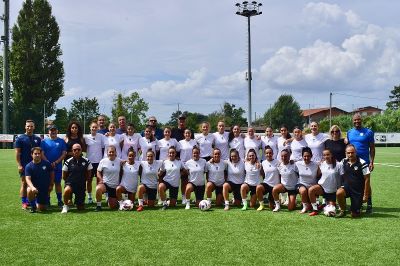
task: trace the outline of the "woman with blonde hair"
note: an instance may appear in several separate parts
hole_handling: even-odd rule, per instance
[[[329,131],[330,133],[330,137],[329,139],[325,141],[324,148],[330,150],[334,159],[339,162],[345,158],[345,150],[347,143],[346,139],[342,138],[341,131],[340,127],[337,125],[332,125],[332,126]]]

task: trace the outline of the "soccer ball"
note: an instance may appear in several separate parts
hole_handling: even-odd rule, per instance
[[[211,208],[211,204],[206,200],[201,200],[203,201],[200,201],[199,205],[199,209],[202,211],[206,211],[210,209]]]
[[[332,217],[336,216],[336,206],[332,205],[326,205],[324,208],[324,214],[328,217]]]
[[[125,199],[120,207],[120,210],[129,211],[133,209],[134,205],[132,201],[128,199],[126,201]]]

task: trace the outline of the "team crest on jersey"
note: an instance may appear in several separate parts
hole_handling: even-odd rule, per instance
[[[42,169],[45,170],[46,170],[47,167],[46,166],[42,166]]]
[[[82,162],[82,165],[85,166],[87,164],[84,162]]]
[[[355,165],[354,170],[356,170],[357,172],[358,168],[357,165],[356,167]]]
[[[35,138],[34,142],[37,143],[37,140]]]

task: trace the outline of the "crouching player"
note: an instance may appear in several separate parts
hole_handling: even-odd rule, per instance
[[[54,172],[50,162],[41,159],[42,155],[42,149],[39,147],[35,147],[31,149],[31,153],[33,160],[25,166],[25,174],[27,186],[28,186],[27,191],[28,200],[31,207],[31,212],[34,213],[38,208],[40,212],[41,211],[45,210],[48,202],[48,195],[52,188],[54,184]]]
[[[355,147],[350,143],[346,148],[346,158],[342,162],[343,165],[341,173],[342,179],[342,186],[338,190],[336,194],[339,205],[341,209],[340,214],[339,212],[338,217],[342,217],[345,216],[346,200],[347,197],[350,197],[351,203],[351,207],[350,207],[352,218],[360,217],[363,198],[368,198],[369,195],[364,195],[364,190],[366,186],[369,186],[369,177],[370,173],[368,165],[366,162],[358,157],[357,156]]]
[[[80,144],[74,144],[72,147],[72,152],[73,156],[65,161],[62,170],[62,176],[65,182],[64,192],[63,196],[64,200],[64,204],[61,213],[67,213],[69,209],[70,202],[72,198],[72,194],[75,194],[75,204],[78,210],[83,210],[84,208],[85,194],[86,182],[91,175],[92,165],[90,161],[86,158],[82,156],[82,149]]]

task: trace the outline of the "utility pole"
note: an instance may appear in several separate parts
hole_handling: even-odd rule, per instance
[[[4,45],[3,48],[3,110],[2,108],[3,116],[2,120],[3,128],[3,134],[9,134],[9,112],[8,107],[9,99],[9,8],[10,10],[9,4],[9,0],[4,0],[4,14],[1,18],[4,23],[4,35],[0,37]]]
[[[332,94],[334,93],[330,92],[330,101],[329,116],[329,126],[331,129],[332,123]]]

